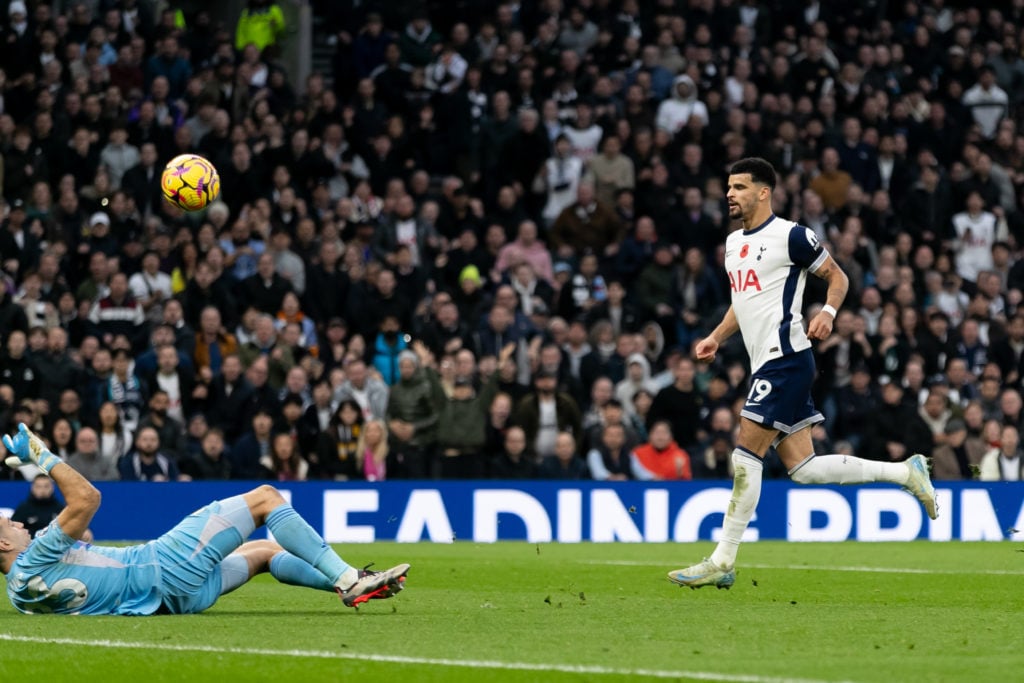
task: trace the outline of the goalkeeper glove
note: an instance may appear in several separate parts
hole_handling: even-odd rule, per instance
[[[24,423],[19,423],[17,434],[12,437],[7,435],[2,436],[3,444],[12,455],[6,458],[5,462],[9,467],[16,468],[22,465],[32,463],[44,470],[48,474],[59,463],[63,462],[60,458],[49,451],[41,439],[28,429]]]

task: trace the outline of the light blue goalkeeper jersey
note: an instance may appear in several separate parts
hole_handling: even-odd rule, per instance
[[[161,572],[154,543],[125,547],[106,547],[87,544],[67,536],[55,521],[35,538],[16,559],[7,577],[7,591],[12,604],[23,613],[146,615],[156,612],[161,605]]]

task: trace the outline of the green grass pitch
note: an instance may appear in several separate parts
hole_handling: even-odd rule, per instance
[[[178,681],[465,681],[480,682],[692,680],[754,682],[1024,681],[1021,609],[1024,605],[1024,547],[1017,543],[801,544],[759,541],[742,547],[737,582],[732,590],[682,589],[667,583],[665,571],[697,561],[712,550],[709,543],[681,545],[458,543],[356,545],[338,549],[353,564],[375,561],[381,568],[405,560],[412,564],[406,591],[392,600],[371,602],[357,612],[343,608],[335,595],[277,584],[265,575],[225,598],[206,613],[192,616],[126,617],[22,616],[5,601],[0,611],[0,680],[137,682]]]

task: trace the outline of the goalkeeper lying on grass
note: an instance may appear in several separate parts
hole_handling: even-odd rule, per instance
[[[34,613],[146,615],[157,613],[198,613],[212,606],[220,596],[237,588],[257,574],[268,571],[280,582],[337,592],[346,606],[355,607],[372,598],[388,598],[402,590],[409,564],[402,564],[382,572],[359,570],[346,564],[270,485],[260,486],[245,494],[210,503],[182,520],[178,525],[156,540],[131,547],[102,547],[80,541],[100,504],[100,493],[86,479],[51,452],[23,423],[14,437],[3,436],[3,444],[12,455],[6,461],[13,466],[33,462],[52,477],[66,500],[66,507],[50,525],[32,538],[22,525],[0,516],[0,570],[6,575],[8,596],[18,611]],[[278,541],[244,541],[256,528],[265,524]]]

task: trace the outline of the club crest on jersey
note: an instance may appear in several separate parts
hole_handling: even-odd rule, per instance
[[[764,255],[765,251],[766,253],[767,247],[763,245],[759,247],[759,253],[757,257],[756,258],[757,261],[760,261]]]
[[[728,272],[731,290],[734,292],[745,292],[749,290],[761,291],[761,287],[756,272],[752,269],[739,269],[734,272],[732,271]]]
[[[749,244],[744,244],[741,248],[739,254],[740,258],[744,258],[748,255],[749,249]]]

